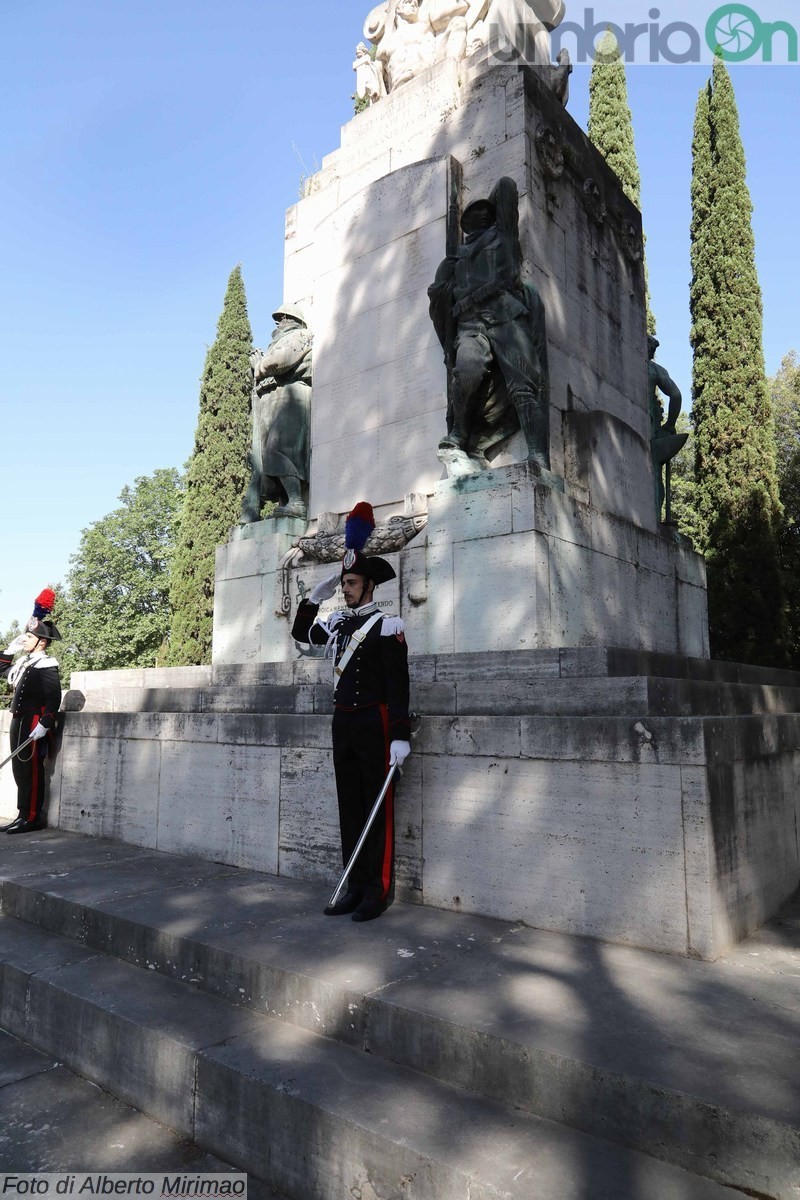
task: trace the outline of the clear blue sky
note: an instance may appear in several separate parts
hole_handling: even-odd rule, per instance
[[[190,452],[197,412],[198,382],[207,345],[212,342],[229,272],[241,261],[256,342],[269,340],[272,310],[282,296],[283,211],[297,199],[301,177],[339,144],[339,127],[352,115],[352,62],[370,0],[310,1],[295,6],[271,0],[72,0],[5,0],[2,9],[0,252],[0,403],[4,446],[0,630],[30,614],[33,597],[46,582],[63,578],[83,528],[115,508],[121,487],[159,467],[182,466]],[[633,66],[627,72],[640,162],[652,292],[662,346],[659,356],[689,396],[688,298],[690,145],[695,101],[709,68]],[[800,67],[733,68],[754,203],[758,266],[765,299],[765,346],[768,370],[776,370],[784,353],[800,346],[795,295],[800,263],[796,226]],[[588,67],[574,74],[570,113],[586,128]],[[630,19],[646,16],[651,5],[630,1]]]

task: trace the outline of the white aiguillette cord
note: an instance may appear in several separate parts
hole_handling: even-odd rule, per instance
[[[26,654],[11,667],[7,677],[9,685],[13,687],[32,660],[31,654]]]

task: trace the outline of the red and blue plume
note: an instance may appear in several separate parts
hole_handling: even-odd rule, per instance
[[[372,506],[365,502],[359,502],[347,517],[345,525],[345,548],[361,552],[375,527],[375,521]]]
[[[55,604],[55,594],[51,588],[44,588],[36,598],[34,605],[33,616],[38,619],[46,618],[51,612]]]

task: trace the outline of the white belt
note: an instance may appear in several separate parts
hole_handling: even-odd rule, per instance
[[[378,612],[372,615],[369,620],[352,635],[349,642],[338,663],[334,665],[334,682],[338,687],[338,682],[353,656],[365,641],[368,634],[378,621],[382,619],[382,613]]]

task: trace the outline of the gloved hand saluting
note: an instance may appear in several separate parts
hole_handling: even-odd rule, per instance
[[[322,602],[330,598],[335,594],[340,582],[340,571],[338,570],[331,575],[323,580],[315,586],[309,594],[309,598],[310,602],[318,605]]]
[[[391,742],[390,749],[390,766],[397,765],[400,769],[410,753],[411,748],[409,741],[396,740]]]
[[[30,737],[34,742],[46,736],[48,731],[42,724],[38,724],[31,732]]]
[[[17,635],[7,647],[5,653],[14,655],[23,649],[25,635],[24,632]]]

